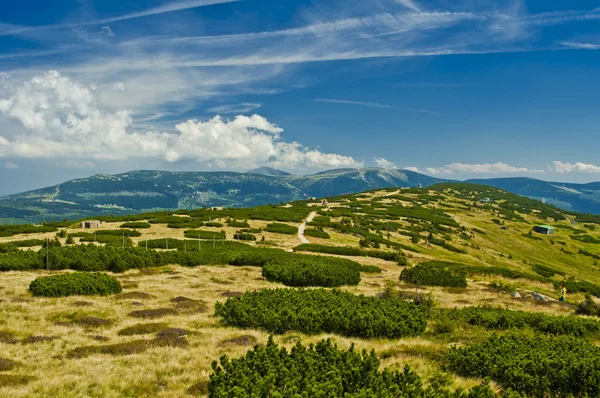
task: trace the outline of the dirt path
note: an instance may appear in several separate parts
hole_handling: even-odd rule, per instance
[[[312,221],[313,219],[317,214],[317,212],[312,211],[309,215],[305,221],[299,226],[298,231],[298,237],[301,242],[301,243],[306,244],[310,243],[306,237],[304,236],[304,232],[306,227],[306,223]]]
[[[568,215],[565,215],[565,216],[570,223],[571,226],[576,226],[577,224],[577,223],[574,218]]]

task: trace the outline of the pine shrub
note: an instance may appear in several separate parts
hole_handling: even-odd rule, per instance
[[[115,277],[103,273],[89,272],[76,272],[72,273],[39,277],[30,283],[29,290],[35,296],[58,297],[78,295],[101,295],[101,296],[119,293],[123,290],[120,283]]]

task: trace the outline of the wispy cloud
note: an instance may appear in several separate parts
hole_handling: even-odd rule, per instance
[[[385,108],[390,109],[395,107],[374,102],[354,101],[349,100],[335,99],[321,98],[320,99],[316,99],[312,100],[315,102],[332,103],[337,104],[356,105],[377,108]]]
[[[596,50],[600,49],[600,44],[588,43],[584,42],[566,41],[562,41],[557,43],[563,46],[575,49]]]
[[[144,10],[120,15],[113,17],[87,21],[63,23],[49,25],[35,26],[9,26],[7,30],[0,31],[0,36],[15,35],[33,31],[47,30],[66,29],[83,26],[98,25],[103,25],[115,22],[146,17],[149,16],[173,12],[190,9],[215,5],[220,4],[236,2],[244,0],[187,0],[179,1],[169,2],[160,6],[154,7]]]
[[[475,174],[512,174],[535,173],[543,173],[543,170],[529,169],[525,167],[518,167],[509,165],[501,162],[495,163],[476,164],[454,163],[439,167],[429,167],[421,170],[429,174],[436,175]]]
[[[242,103],[238,104],[230,104],[217,106],[207,109],[207,111],[217,114],[246,114],[255,110],[261,107],[261,103]]]

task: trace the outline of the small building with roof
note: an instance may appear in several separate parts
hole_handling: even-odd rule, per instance
[[[539,226],[534,226],[533,229],[536,232],[541,234],[550,235],[554,234],[554,227],[553,227],[549,225],[537,225]]]
[[[85,220],[87,221],[82,221],[80,224],[80,228],[89,229],[95,229],[100,227],[101,223],[101,221],[97,220]]]

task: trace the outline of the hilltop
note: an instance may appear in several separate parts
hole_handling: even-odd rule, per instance
[[[384,368],[399,369],[408,364],[426,387],[477,388],[485,375],[472,370],[449,349],[456,344],[469,350],[484,350],[483,343],[512,346],[490,362],[499,365],[511,360],[515,345],[524,354],[534,340],[544,344],[564,344],[553,335],[576,339],[565,342],[584,350],[575,354],[585,367],[594,364],[592,344],[600,341],[600,322],[591,317],[571,316],[586,293],[600,298],[600,217],[581,214],[566,214],[559,208],[491,187],[471,184],[442,183],[426,188],[394,188],[328,197],[326,205],[311,199],[251,208],[162,211],[128,216],[97,216],[103,222],[98,230],[81,230],[75,222],[50,223],[43,226],[0,226],[0,266],[0,284],[4,299],[0,304],[0,344],[6,345],[1,363],[12,365],[8,379],[19,383],[8,386],[0,378],[0,395],[7,387],[12,395],[118,395],[206,396],[212,361],[226,355],[231,358],[241,357],[256,344],[307,345],[329,337],[344,350],[354,343],[358,349],[374,350]],[[26,288],[35,277],[59,274],[66,268],[88,271],[105,271],[119,280],[124,292],[107,297],[32,297]],[[522,372],[518,357],[510,374],[491,372],[495,392],[513,388],[512,379]],[[527,374],[539,381],[547,377],[566,386],[595,386],[592,380],[561,379],[530,368]],[[337,286],[341,292],[314,289],[309,297],[289,286]],[[545,223],[554,227],[554,235],[537,234],[532,227]],[[568,287],[568,303],[560,303],[558,287],[564,280]],[[531,380],[518,384],[518,391],[535,391]],[[298,234],[304,228],[309,244],[302,244]],[[575,360],[553,355],[553,361],[564,358],[566,367]],[[52,239],[48,252],[42,246],[46,238]],[[534,352],[543,361],[547,353],[542,350]],[[448,366],[449,361],[459,361],[462,366]],[[528,298],[536,293],[545,300]],[[301,311],[293,306],[303,302]],[[422,396],[449,396],[426,393]]]

